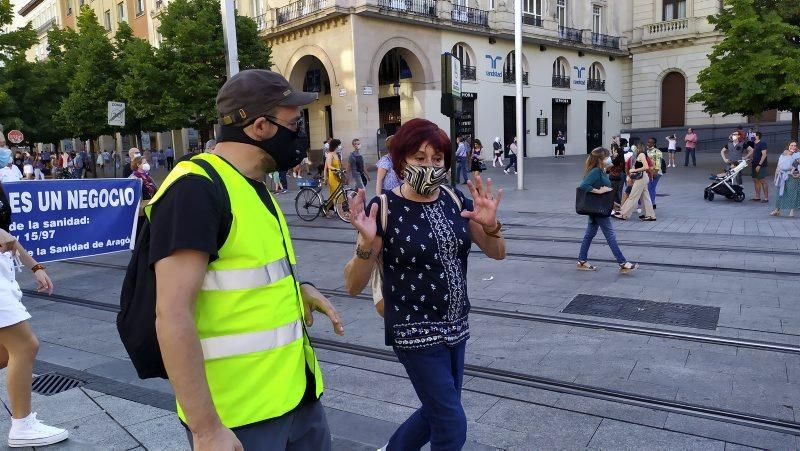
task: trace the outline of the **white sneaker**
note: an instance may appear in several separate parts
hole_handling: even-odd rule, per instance
[[[519,173],[516,171],[514,171],[515,176],[517,174]]]
[[[642,211],[641,208],[637,208],[637,213],[641,214]]]
[[[13,448],[39,446],[49,445],[60,442],[67,439],[69,435],[67,430],[62,429],[45,425],[36,419],[36,413],[32,413],[24,419],[12,419],[12,423],[8,440],[8,446]]]
[[[509,173],[507,169],[504,169],[504,173],[506,174],[510,174]]]

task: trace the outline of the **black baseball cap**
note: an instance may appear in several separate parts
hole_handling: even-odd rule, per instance
[[[240,72],[228,79],[218,93],[216,101],[220,124],[228,126],[245,126],[267,113],[277,106],[302,106],[314,102],[318,97],[317,93],[299,91],[295,90],[283,76],[275,72],[261,69],[248,69]]]

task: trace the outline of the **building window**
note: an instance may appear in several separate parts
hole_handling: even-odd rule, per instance
[[[552,87],[563,88],[569,89],[570,85],[569,66],[567,62],[563,57],[560,57],[555,60],[553,64],[552,81]]]
[[[566,0],[556,0],[556,16],[557,22],[559,27],[567,27],[567,9]]]
[[[121,2],[117,4],[117,10],[118,22],[122,22],[125,21],[125,4]]]
[[[602,7],[598,5],[593,5],[592,24],[592,32],[598,34],[602,34]]]
[[[65,3],[65,8],[67,12],[66,15],[68,16],[72,14],[72,4],[71,0],[67,0]]]
[[[663,0],[663,21],[667,21],[672,20],[686,18],[686,0]]]
[[[495,0],[489,0],[488,5],[488,9],[491,10],[495,10],[496,4],[495,5]]]
[[[144,13],[144,0],[136,0],[136,15],[138,16]]]
[[[107,9],[104,13],[104,25],[107,31],[111,31],[112,26],[111,11]]]
[[[523,12],[527,14],[542,17],[542,0],[523,0]]]
[[[258,17],[262,15],[262,7],[261,0],[252,0],[252,5],[253,17]]]
[[[471,61],[469,55],[464,46],[460,44],[456,44],[452,50],[452,54],[458,58],[461,63],[462,67],[467,66],[471,66]]]
[[[591,65],[589,69],[588,78],[587,89],[593,91],[605,91],[605,82],[604,78],[603,69],[600,63],[596,62]]]

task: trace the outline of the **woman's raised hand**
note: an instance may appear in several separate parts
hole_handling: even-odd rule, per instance
[[[503,189],[498,190],[496,196],[492,189],[492,179],[488,177],[485,188],[480,175],[476,175],[472,181],[468,181],[468,185],[473,201],[474,206],[473,211],[462,210],[461,216],[476,222],[484,227],[493,228],[497,225],[497,210],[502,198],[503,193]]]
[[[377,226],[376,221],[379,205],[374,203],[368,212],[365,211],[365,189],[358,189],[356,196],[350,200],[349,205],[350,209],[351,223],[365,241],[371,243],[375,238],[377,231]]]

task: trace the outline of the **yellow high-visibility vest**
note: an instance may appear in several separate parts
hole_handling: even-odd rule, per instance
[[[321,370],[303,326],[304,312],[298,284],[291,271],[296,262],[287,224],[276,202],[272,199],[278,218],[267,209],[251,183],[231,165],[216,155],[205,153],[194,157],[207,161],[219,174],[229,195],[233,220],[226,242],[219,250],[218,259],[210,263],[196,301],[195,321],[204,355],[206,376],[212,399],[219,416],[226,427],[231,428],[281,416],[297,406],[306,392],[306,367],[315,377],[317,398],[322,394],[323,386]],[[211,179],[199,165],[189,162],[181,162],[171,172],[145,210],[149,219],[153,207],[175,181],[187,175],[198,175]],[[178,416],[186,423],[183,411],[178,402]]]

